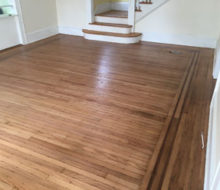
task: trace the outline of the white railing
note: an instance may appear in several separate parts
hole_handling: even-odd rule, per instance
[[[141,9],[140,4],[141,0],[136,0],[135,7],[135,11],[141,11]]]
[[[139,12],[137,11],[141,12],[141,4],[152,4],[152,0],[129,0],[128,18],[128,24],[132,25],[133,27],[135,24],[135,12]]]
[[[140,8],[140,4],[152,4],[152,0],[136,0],[137,9],[139,6]]]
[[[137,2],[137,6],[140,6],[141,11],[136,11],[135,22],[136,24],[141,20],[162,6],[170,0],[146,0],[142,1],[144,0],[139,0],[139,2]]]

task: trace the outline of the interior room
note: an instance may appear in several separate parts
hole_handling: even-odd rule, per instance
[[[214,0],[81,0],[0,0],[0,190],[220,190],[220,74],[220,0]]]

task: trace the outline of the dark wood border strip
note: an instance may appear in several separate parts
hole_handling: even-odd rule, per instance
[[[171,176],[172,169],[173,167],[177,156],[179,144],[180,144],[182,132],[184,128],[180,125],[177,129],[176,135],[173,142],[174,142],[173,144],[172,151],[170,155],[170,159],[168,164],[167,165],[166,172],[164,175],[162,184],[161,188],[164,190],[167,190],[168,188]],[[186,100],[187,96],[188,90],[190,86],[196,66],[197,61],[193,63],[193,69],[191,70],[188,78],[187,85],[185,86],[183,94],[184,98],[183,98],[181,103],[182,105],[182,109],[178,109],[175,115],[175,118],[178,119],[179,123],[178,123],[179,125],[180,121],[184,119],[184,116],[182,117],[183,106]],[[198,61],[198,53],[197,55],[197,59]]]
[[[154,150],[154,152],[148,166],[146,173],[144,177],[141,185],[140,190],[147,190],[149,186],[152,176],[154,171],[161,151],[169,129],[174,120],[176,124],[176,119],[180,114],[187,94],[188,88],[190,84],[195,67],[195,66],[197,62],[199,53],[198,51],[193,51],[193,56],[187,67],[186,72],[185,70],[184,76],[181,82],[181,84],[177,92],[167,118],[161,133],[157,144]]]

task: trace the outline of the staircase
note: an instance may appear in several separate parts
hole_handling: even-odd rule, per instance
[[[144,18],[161,6],[167,2],[169,0],[136,0],[136,10],[135,19],[135,23],[137,23]]]
[[[94,14],[92,21],[87,26],[83,31],[85,39],[92,40],[111,42],[128,44],[137,43],[141,40],[142,34],[135,31],[135,24],[155,9],[168,0],[154,0],[155,2],[151,0],[130,0],[130,2],[128,10],[109,10],[98,14]]]
[[[140,41],[141,37],[141,33],[136,33],[132,32],[133,25],[128,25],[128,11],[110,10],[112,11],[110,11],[95,15],[95,22],[89,24],[86,29],[83,30],[85,38],[91,40],[104,41],[109,42],[122,43],[127,44],[136,43]]]

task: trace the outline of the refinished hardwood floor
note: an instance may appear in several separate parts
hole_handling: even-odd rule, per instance
[[[214,84],[211,75],[211,65],[213,57],[213,50],[205,49],[188,48],[179,46],[171,46],[149,43],[125,45],[88,41],[80,37],[58,35],[46,40],[0,53],[0,190],[132,190],[161,189],[165,190],[194,189],[196,182],[202,181],[204,173],[204,160],[205,150],[192,149],[190,145],[191,138],[198,149],[200,148],[200,126],[205,134],[207,136],[207,128],[208,108]],[[195,125],[194,133],[188,134],[192,126],[189,122],[195,119],[199,120],[201,113],[197,110],[202,110],[202,123]],[[200,173],[192,176],[195,181],[189,179],[192,170],[183,170],[188,164]],[[187,122],[188,131],[182,127],[189,111],[195,117]],[[194,167],[195,153],[203,159]],[[187,179],[183,183],[181,174],[187,174]],[[189,160],[187,157],[187,151],[191,152]],[[202,189],[199,183],[197,189]],[[196,113],[193,105],[197,106]],[[183,143],[187,140],[186,144],[188,150]]]

